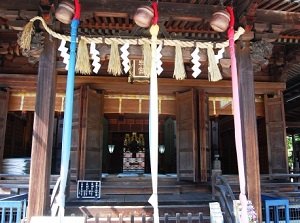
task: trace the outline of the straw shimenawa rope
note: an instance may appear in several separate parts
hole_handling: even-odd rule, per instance
[[[176,80],[182,80],[186,78],[186,74],[183,61],[181,46],[178,44],[176,44],[175,47],[175,63],[173,77],[175,77]]]
[[[122,69],[120,60],[120,56],[118,47],[118,43],[115,41],[113,41],[111,45],[111,49],[109,62],[107,71],[109,72],[107,73],[113,74],[115,76],[120,76],[122,73]]]
[[[89,43],[104,44],[111,45],[111,59],[110,57],[108,72],[114,75],[121,75],[122,73],[120,57],[118,50],[118,44],[124,45],[127,41],[130,45],[139,45],[150,44],[151,40],[147,38],[133,39],[109,38],[98,37],[90,38],[92,37],[80,36],[81,40],[84,40],[86,44]],[[186,47],[190,47],[192,48],[197,47],[201,49],[209,49],[210,53],[212,48],[219,49],[229,46],[229,40],[220,43],[206,42],[185,41],[173,40],[163,40],[157,40],[157,44],[163,43],[164,46],[174,46],[178,57],[175,61],[175,63],[178,58],[178,63],[174,70],[180,70],[180,72],[176,71],[176,76],[174,71],[174,75],[178,80],[182,79],[185,75],[181,69],[182,65],[179,58],[181,51],[181,49],[179,53],[179,48]],[[63,35],[55,32],[50,29],[45,22],[42,17],[36,16],[29,21],[25,26],[20,39],[20,47],[24,49],[30,49],[31,36],[34,31],[33,22],[37,20],[40,20],[44,28],[49,34],[55,38],[62,40],[69,41],[71,40],[70,36]],[[236,40],[243,34],[245,30],[240,26],[237,31],[234,35],[234,40]],[[214,76],[210,77],[212,81],[216,80],[221,77],[217,74],[221,71],[214,70],[217,72],[212,71]],[[144,65],[145,69],[147,69],[145,62],[149,62],[147,54],[146,55],[144,51]],[[213,64],[212,56],[209,62]],[[84,73],[87,74],[89,70],[85,70]],[[218,69],[215,65],[212,69]],[[149,71],[145,70],[146,75]]]
[[[86,41],[82,39],[79,42],[78,48],[78,52],[80,52],[81,53],[77,53],[77,57],[75,71],[84,75],[88,75],[91,74],[91,69],[89,61],[89,54]]]
[[[209,68],[208,77],[209,81],[218,81],[222,79],[223,78],[218,67],[218,66],[216,62],[215,55],[212,47],[208,47],[207,50],[208,60],[209,64]]]
[[[70,42],[70,36],[63,35],[55,32],[50,29],[45,22],[42,17],[36,16],[29,21],[25,26],[21,38],[21,42],[23,43],[21,47],[24,49],[23,46],[27,44],[24,42],[29,42],[30,45],[31,35],[27,35],[32,33],[33,29],[32,28],[34,21],[39,20],[41,21],[44,28],[49,34],[55,38],[62,40],[63,39]],[[220,43],[206,42],[201,42],[189,41],[167,40],[161,40],[157,39],[157,44],[163,43],[164,46],[174,46],[179,43],[180,47],[198,47],[203,49],[209,46],[220,49],[221,48],[229,46],[229,40]],[[97,44],[104,44],[111,45],[114,40],[119,44],[124,45],[127,41],[131,45],[142,45],[146,42],[151,43],[151,40],[147,38],[132,39],[110,38],[97,37],[91,38],[92,37],[81,36],[80,38],[85,40],[88,43],[94,42]],[[240,26],[234,36],[234,40],[236,40],[243,34],[245,30]]]

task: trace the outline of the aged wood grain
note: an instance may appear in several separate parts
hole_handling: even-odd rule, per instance
[[[56,55],[57,41],[50,42],[49,38],[45,38],[45,49],[41,56],[39,66],[39,71],[37,83],[37,91],[35,112],[33,129],[32,150],[31,157],[30,180],[29,194],[28,213],[28,220],[33,216],[37,216],[46,215],[50,208],[50,204],[49,195],[50,191],[49,186],[51,166],[52,149],[53,139],[54,108],[55,95],[56,89],[56,74],[55,67]]]

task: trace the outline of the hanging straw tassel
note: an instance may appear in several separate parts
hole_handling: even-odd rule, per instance
[[[175,47],[175,66],[173,76],[177,80],[182,80],[186,78],[186,72],[185,72],[183,60],[181,46],[178,44],[176,44]]]
[[[215,55],[213,49],[213,48],[208,46],[207,49],[207,50],[209,65],[208,80],[213,82],[218,81],[222,79],[222,75],[221,74],[218,66],[216,62]]]
[[[150,77],[151,71],[151,63],[152,65],[151,60],[152,62],[151,49],[150,44],[148,42],[144,42],[143,47],[143,51],[144,61],[143,66],[144,70],[144,74],[148,77]]]
[[[82,39],[79,42],[78,49],[75,71],[84,75],[92,74],[91,73],[91,69],[89,59],[89,54],[86,41]]]
[[[111,45],[110,58],[108,66],[108,73],[113,74],[115,76],[120,76],[122,73],[122,69],[121,64],[119,51],[118,47],[118,43],[114,40],[113,39]]]
[[[33,21],[28,22],[26,25],[25,25],[21,35],[18,42],[21,48],[25,50],[29,50],[30,48],[30,46],[32,34],[34,31],[33,25]]]

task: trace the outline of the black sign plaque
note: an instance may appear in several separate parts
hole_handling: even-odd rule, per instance
[[[95,181],[79,180],[77,184],[77,198],[100,198],[101,194],[101,181]]]

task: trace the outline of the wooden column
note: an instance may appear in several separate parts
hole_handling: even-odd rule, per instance
[[[28,219],[29,223],[32,216],[40,216],[49,214],[50,205],[50,201],[49,197],[50,193],[49,185],[51,170],[52,147],[53,141],[54,110],[57,74],[55,68],[56,61],[57,41],[51,42],[47,34],[44,43],[44,51],[41,56],[39,62],[37,88],[36,103],[34,116],[33,133],[31,158],[30,177],[28,209]]]
[[[2,171],[2,165],[4,149],[5,141],[5,137],[6,127],[7,117],[9,98],[9,89],[0,89],[0,171]]]
[[[261,203],[260,180],[259,155],[258,147],[257,126],[257,122],[255,102],[254,77],[252,63],[250,59],[250,41],[245,41],[242,46],[240,42],[237,44],[236,51],[238,75],[239,80],[240,98],[241,111],[242,133],[245,156],[246,174],[247,185],[248,199],[251,200],[259,217],[259,220],[261,220]]]

